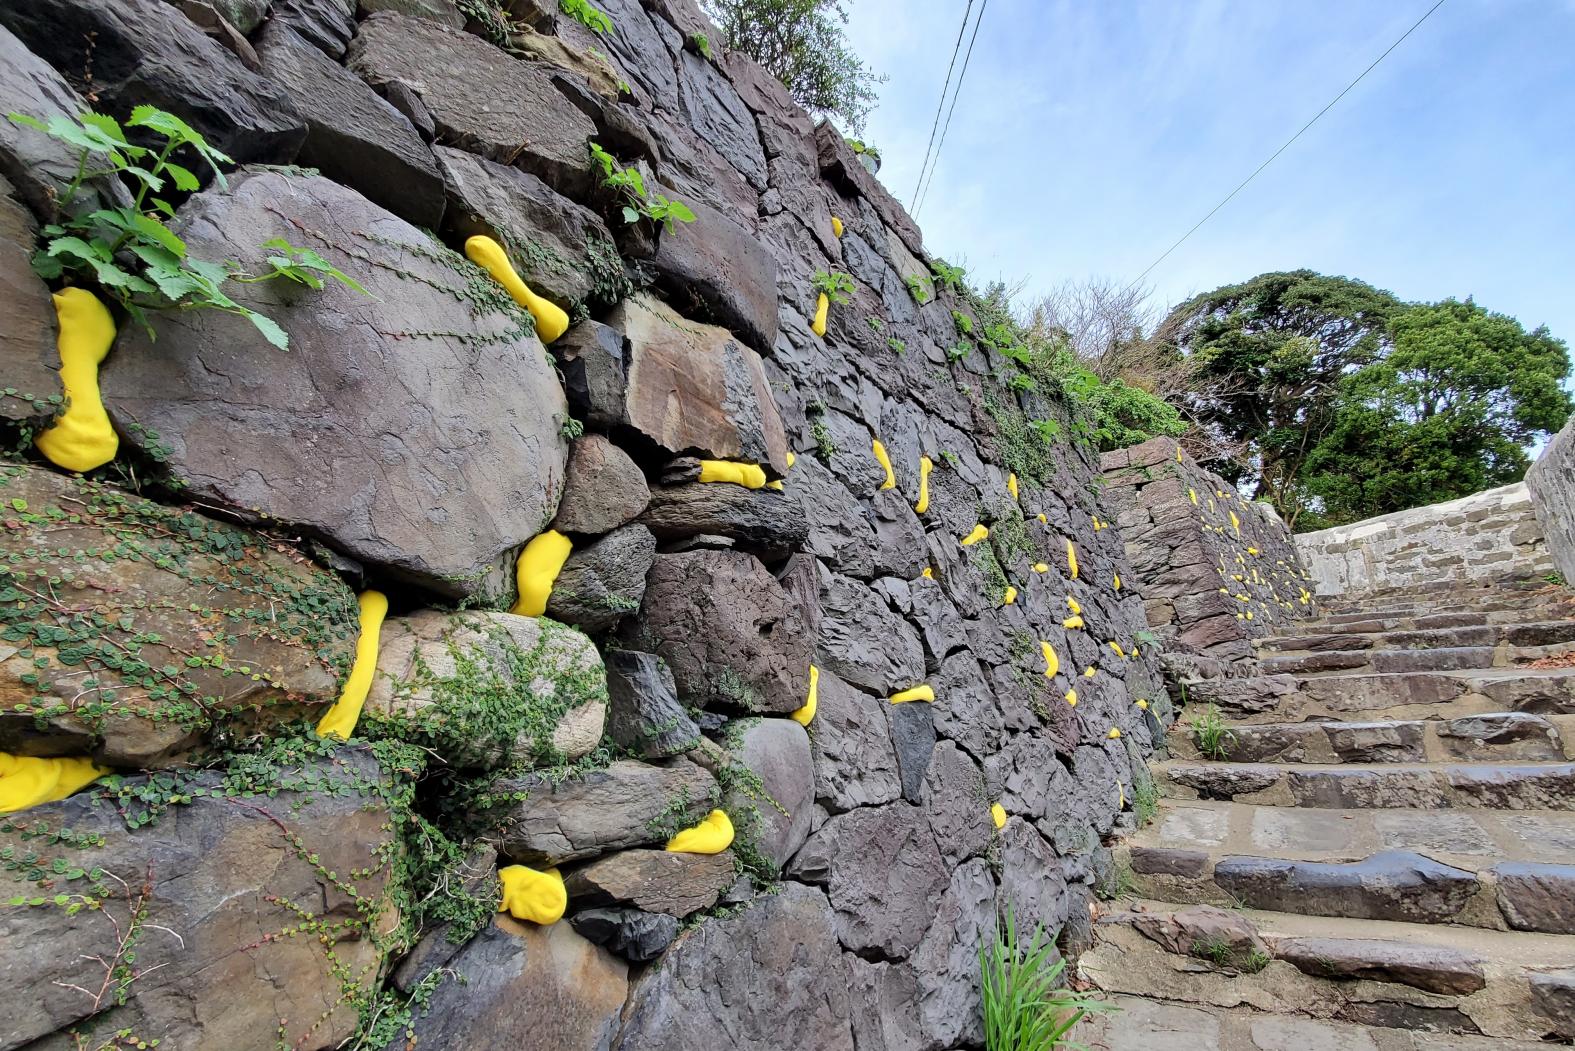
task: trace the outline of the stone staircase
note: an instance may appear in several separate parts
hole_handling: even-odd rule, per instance
[[[1097,944],[1081,958],[1081,973],[1125,1009],[1083,1026],[1082,1042],[1109,1051],[1162,1047],[1231,1051],[1468,1051],[1540,1047],[1575,1039],[1575,597],[1563,587],[1524,584],[1466,588],[1443,586],[1369,598],[1361,608],[1335,608],[1258,642],[1256,675],[1188,681],[1183,716],[1169,736],[1169,758],[1153,766],[1162,795],[1155,818],[1116,849],[1115,899],[1099,919]]]

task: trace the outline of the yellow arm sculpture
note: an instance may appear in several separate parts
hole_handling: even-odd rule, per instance
[[[1077,580],[1079,573],[1079,569],[1076,551],[1073,542],[1069,539],[1066,540],[1066,551],[1070,577]]]
[[[1019,499],[1019,485],[1017,477],[1015,473],[1009,472],[1006,482],[1006,486],[1011,496],[1015,501]]]
[[[555,581],[572,549],[572,542],[559,531],[549,529],[531,540],[522,550],[517,561],[516,572],[518,599],[510,611],[516,615],[543,616]]]
[[[1048,678],[1052,678],[1059,672],[1059,658],[1050,642],[1041,640],[1041,649],[1046,665],[1044,674]]]
[[[517,274],[500,244],[491,238],[478,235],[467,239],[465,249],[466,256],[487,271],[511,296],[516,303],[528,311],[535,320],[537,334],[543,343],[552,343],[564,334],[570,325],[568,315],[556,305],[534,293]]]
[[[992,820],[996,829],[1002,829],[1007,821],[1007,813],[1000,803],[992,803],[990,810]]]
[[[812,324],[812,331],[818,336],[824,338],[827,325],[827,316],[829,308],[829,299],[825,293],[819,293],[816,310]]]
[[[832,230],[835,237],[839,239],[843,236],[844,230],[844,226],[843,221],[834,215],[831,219]]]
[[[556,868],[539,871],[523,865],[512,865],[500,869],[498,873],[502,889],[499,911],[508,913],[517,919],[543,925],[549,925],[560,920],[567,906],[567,894],[563,879]]]
[[[766,476],[763,468],[755,464],[716,460],[700,460],[701,471],[699,482],[726,482],[735,484],[751,489],[758,489],[766,486]]]
[[[727,814],[722,809],[714,809],[708,816],[695,826],[681,831],[670,839],[665,848],[668,852],[704,854],[716,854],[728,848],[734,838],[734,828]]]
[[[930,685],[921,685],[893,694],[889,699],[892,704],[921,701],[926,702],[933,702],[935,698],[934,691]]]
[[[920,455],[920,481],[919,498],[914,507],[915,513],[922,514],[927,512],[929,501],[929,477],[934,465],[932,460],[928,456]]]
[[[83,757],[45,758],[18,756],[0,752],[0,813],[12,813],[45,803],[63,799],[110,771]]]
[[[807,728],[815,716],[818,705],[818,667],[811,664],[809,668],[809,684],[805,704],[790,714],[791,718]]]
[[[317,724],[316,732],[323,737],[332,736],[346,741],[352,736],[374,677],[379,652],[380,630],[388,608],[388,602],[384,593],[368,589],[359,596],[360,630],[353,667],[337,701]]]
[[[1016,600],[1018,592],[1015,586],[1008,585],[1005,589],[1002,602],[1003,606],[1013,605]]]
[[[67,288],[53,295],[59,329],[57,345],[61,361],[60,377],[67,405],[63,414],[35,439],[37,447],[50,461],[68,470],[83,472],[97,468],[115,457],[119,443],[100,398],[98,367],[108,353],[115,337],[115,325],[106,307],[91,293],[79,288]]]
[[[872,439],[872,452],[884,470],[886,478],[880,488],[882,490],[892,489],[896,487],[896,482],[892,465],[888,454],[883,444],[877,439]]]
[[[960,541],[961,546],[971,546],[989,537],[988,528],[981,523],[976,525],[967,536]]]

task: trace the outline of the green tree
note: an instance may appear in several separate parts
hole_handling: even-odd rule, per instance
[[[875,75],[849,47],[844,31],[847,19],[845,0],[704,0],[708,15],[720,26],[731,48],[746,54],[779,79],[806,111],[837,117],[850,131],[859,132],[876,99],[876,87],[886,79]]]

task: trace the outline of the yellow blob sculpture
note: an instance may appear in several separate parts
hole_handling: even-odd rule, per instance
[[[1079,569],[1076,551],[1073,543],[1070,539],[1066,539],[1066,553],[1070,577],[1077,580],[1079,573]]]
[[[560,920],[566,910],[567,894],[563,879],[556,868],[539,871],[523,865],[510,865],[499,870],[498,874],[502,888],[499,911],[508,913],[516,919],[542,925],[550,925]]]
[[[961,545],[967,547],[977,543],[989,537],[989,531],[987,527],[982,524],[976,524],[969,534],[960,541]]]
[[[934,692],[931,686],[924,684],[891,695],[889,699],[891,704],[897,704],[911,702],[933,702],[935,698]]]
[[[1075,688],[1066,690],[1065,699],[1069,706],[1075,707],[1078,703],[1078,696]]]
[[[934,466],[933,462],[928,456],[920,455],[920,482],[919,497],[914,507],[915,513],[922,514],[927,512],[929,501],[929,478]]]
[[[1039,562],[1032,565],[1033,571],[1037,573],[1044,573],[1048,572],[1050,568],[1048,564],[1043,562]]]
[[[572,541],[560,532],[549,529],[531,540],[522,550],[517,560],[516,573],[518,599],[509,612],[523,616],[543,616],[555,581],[572,549]]]
[[[1048,520],[1047,515],[1043,513],[1036,514],[1037,519],[1041,524],[1048,525]]]
[[[832,230],[835,237],[839,239],[843,236],[844,230],[844,225],[842,220],[835,216],[831,216],[831,222]]]
[[[1014,472],[1009,472],[1006,481],[1006,486],[1010,495],[1015,500],[1019,500],[1019,485],[1017,477]]]
[[[67,797],[110,771],[85,757],[45,758],[18,756],[0,752],[0,813],[12,813]]]
[[[992,820],[996,829],[1000,829],[1004,827],[1007,821],[1007,814],[1003,806],[999,803],[992,803],[990,810]]]
[[[1059,658],[1050,642],[1041,640],[1041,649],[1046,665],[1044,673],[1047,678],[1052,678],[1059,672]]]
[[[517,304],[527,310],[535,320],[536,332],[543,343],[550,344],[562,336],[569,327],[569,317],[560,307],[534,293],[515,271],[502,246],[492,238],[478,235],[467,239],[464,249],[467,257],[485,270],[507,291]]]
[[[78,288],[67,288],[53,295],[59,330],[57,346],[61,362],[60,377],[67,408],[51,427],[39,434],[34,443],[50,461],[66,469],[81,472],[90,471],[115,458],[119,442],[102,403],[99,386],[99,366],[108,353],[115,337],[115,326],[109,311],[91,292]]]
[[[805,704],[798,709],[790,713],[791,718],[807,728],[815,716],[818,704],[818,680],[819,674],[818,667],[812,664],[809,668],[809,684]]]
[[[764,470],[756,464],[717,460],[700,460],[700,482],[712,482],[731,483],[750,489],[758,489],[764,487],[767,482]]]
[[[1122,735],[1121,731],[1118,728],[1112,727],[1106,736],[1110,739],[1120,739]]]
[[[1003,597],[1003,606],[1013,605],[1016,600],[1018,592],[1015,586],[1008,585],[1005,590]]]
[[[884,470],[886,478],[880,487],[881,491],[896,488],[896,482],[892,465],[888,454],[883,444],[877,439],[872,439],[872,452]]]
[[[1198,501],[1196,493],[1194,489],[1190,488],[1188,490],[1188,495],[1191,502],[1194,506],[1198,506]]]
[[[1083,674],[1084,678],[1093,678],[1097,673],[1095,666],[1087,666]]]
[[[1145,699],[1138,699],[1135,703],[1138,708],[1145,711],[1149,708],[1149,702]]]
[[[316,725],[318,736],[349,740],[355,729],[374,676],[379,652],[380,630],[388,609],[388,600],[383,593],[370,589],[361,593],[358,600],[360,627],[352,669],[336,702]]]
[[[669,840],[665,848],[669,853],[716,854],[728,849],[734,838],[734,828],[727,814],[722,809],[714,809],[706,818],[691,828],[680,831]]]
[[[1113,576],[1113,589],[1118,592],[1122,589],[1122,582],[1118,573]]]
[[[818,336],[824,338],[827,325],[827,318],[829,307],[829,300],[827,294],[821,292],[818,296],[816,311],[812,323],[812,331]]]

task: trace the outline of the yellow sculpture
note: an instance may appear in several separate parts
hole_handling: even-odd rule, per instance
[[[714,809],[706,818],[691,828],[680,831],[669,840],[665,848],[669,853],[717,854],[728,848],[734,839],[734,828],[727,814],[722,809]]]
[[[915,513],[922,514],[927,512],[929,501],[929,477],[934,465],[932,460],[928,456],[920,455],[920,482],[919,497],[914,507]]]
[[[1198,506],[1198,501],[1196,493],[1194,489],[1190,488],[1188,490],[1188,495],[1191,502],[1194,506]]]
[[[1053,678],[1059,670],[1059,658],[1050,642],[1042,640],[1041,645],[1042,654],[1046,663],[1044,675],[1048,678]]]
[[[1075,707],[1078,702],[1078,697],[1075,688],[1066,690],[1065,699],[1070,706]]]
[[[700,460],[700,482],[719,482],[736,484],[749,489],[758,489],[766,486],[766,476],[764,470],[756,464],[717,460]]]
[[[787,466],[790,470],[796,462],[796,455],[790,450],[786,452],[786,460]],[[784,489],[784,480],[777,480],[767,484],[767,488],[779,491]]]
[[[790,713],[790,717],[807,728],[815,716],[818,703],[818,668],[812,663],[809,668],[809,684],[805,704],[798,709]]]
[[[1084,628],[1084,621],[1081,615],[1081,606],[1073,597],[1067,596],[1066,602],[1072,615],[1063,620],[1063,627],[1069,629]]]
[[[921,701],[926,702],[934,702],[935,696],[932,687],[926,684],[910,688],[892,695],[889,699],[892,704]]]
[[[558,306],[534,293],[517,274],[500,244],[491,238],[478,234],[466,240],[465,249],[467,257],[487,271],[510,295],[518,305],[527,310],[535,320],[536,332],[543,343],[550,344],[562,336],[569,326],[569,316]]]
[[[990,810],[992,820],[996,829],[1002,829],[1007,821],[1007,814],[1003,806],[999,803],[992,803]]]
[[[337,701],[320,720],[315,729],[319,736],[347,740],[353,735],[374,676],[379,650],[380,629],[388,609],[388,600],[382,592],[368,589],[359,595],[360,629],[353,666]]]
[[[989,533],[988,529],[982,524],[976,524],[969,534],[960,541],[962,546],[971,546],[988,537]]]
[[[925,579],[934,579],[933,567],[927,566],[922,570],[921,576]]]
[[[12,813],[45,803],[63,799],[110,771],[85,757],[45,758],[18,756],[0,752],[0,813]]]
[[[1149,706],[1149,702],[1145,699],[1138,699],[1135,703],[1138,708],[1146,711]]]
[[[1121,590],[1122,582],[1119,574],[1113,574],[1113,589],[1118,592]]]
[[[1096,669],[1093,665],[1086,667],[1083,674],[1085,678],[1092,678],[1097,674]]]
[[[892,465],[886,450],[881,442],[877,439],[872,439],[872,449],[873,453],[885,472],[885,480],[879,489],[884,490],[895,488],[896,482]]]
[[[1038,562],[1033,565],[1032,568],[1036,573],[1044,573],[1048,572],[1050,568],[1048,564],[1043,562]]]
[[[1241,533],[1240,520],[1234,511],[1229,511],[1229,517],[1230,521],[1238,536]]]
[[[832,230],[835,237],[839,239],[843,236],[844,230],[844,225],[842,220],[835,216],[831,216],[831,222]]]
[[[827,318],[829,307],[829,300],[826,293],[819,293],[816,310],[812,324],[812,331],[818,336],[824,338],[827,325]]]
[[[1109,739],[1118,739],[1122,736],[1121,732],[1118,728],[1112,727],[1109,731],[1107,735]]]
[[[1014,472],[1009,472],[1006,481],[1007,489],[1014,501],[1019,499],[1019,485],[1017,477]]]
[[[1008,585],[1005,590],[1003,597],[1003,606],[1007,605],[1011,605],[1015,603],[1018,592],[1015,586]]]
[[[1069,538],[1066,541],[1066,551],[1070,577],[1077,580],[1079,574],[1079,570],[1077,556],[1073,542]]]
[[[555,581],[572,549],[572,542],[560,532],[549,529],[531,540],[522,550],[517,560],[516,575],[518,599],[509,612],[525,616],[543,616]]]
[[[86,472],[102,465],[115,457],[119,443],[101,400],[98,377],[99,366],[108,353],[115,337],[115,326],[109,311],[91,292],[78,288],[67,288],[53,295],[59,330],[57,346],[61,361],[60,378],[67,409],[49,428],[37,436],[34,443],[50,461],[70,471]]]
[[[1048,520],[1047,515],[1043,513],[1036,514],[1037,519],[1041,524],[1048,525]]]
[[[498,874],[502,887],[499,911],[508,913],[517,919],[542,925],[549,925],[560,920],[567,906],[567,895],[563,880],[557,868],[540,871],[521,865],[510,865],[499,870]]]

